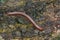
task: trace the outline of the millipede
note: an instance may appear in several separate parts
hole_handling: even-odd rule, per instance
[[[27,18],[33,25],[35,27],[39,30],[42,31],[43,29],[41,26],[37,25],[35,21],[28,15],[24,12],[10,12],[6,14],[9,16],[23,16]]]

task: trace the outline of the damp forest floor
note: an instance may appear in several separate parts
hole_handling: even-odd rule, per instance
[[[60,0],[0,0],[0,40],[60,40]],[[17,17],[19,16],[9,16],[5,15],[9,12],[24,12],[32,18],[37,24],[38,25],[44,28],[44,30],[42,31],[39,30],[34,27],[31,22],[24,17],[22,16]]]

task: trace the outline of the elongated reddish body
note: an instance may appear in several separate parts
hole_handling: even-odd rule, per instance
[[[32,18],[23,12],[10,12],[6,15],[11,16],[21,16],[19,15],[26,17],[37,29],[41,31],[43,30],[43,28],[37,25]]]

